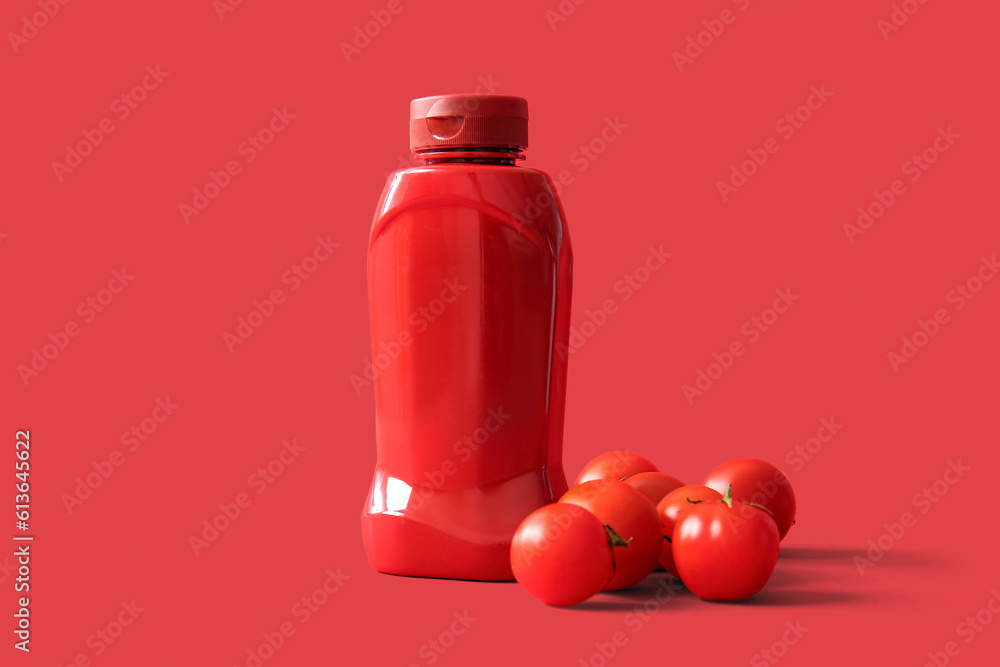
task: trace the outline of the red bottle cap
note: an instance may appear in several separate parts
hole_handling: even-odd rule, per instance
[[[410,145],[412,151],[449,147],[491,147],[519,149],[527,148],[528,140],[527,126],[528,120],[527,102],[524,98],[505,95],[453,94],[419,98],[411,101],[410,110]]]

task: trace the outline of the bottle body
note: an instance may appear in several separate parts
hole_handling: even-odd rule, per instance
[[[511,580],[509,554],[511,535],[526,514],[560,496],[567,488],[561,461],[573,258],[565,218],[551,181],[545,173],[512,165],[446,162],[403,170],[390,175],[373,222],[368,253],[368,277],[376,407],[376,470],[361,518],[368,561],[379,571],[405,575],[484,580]]]

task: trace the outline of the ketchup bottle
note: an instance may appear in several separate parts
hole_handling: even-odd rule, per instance
[[[517,526],[531,511],[558,498],[568,489],[562,465],[562,448],[573,257],[565,217],[549,175],[517,165],[527,145],[527,103],[523,98],[497,95],[443,95],[412,100],[410,110],[410,146],[419,165],[389,175],[373,220],[368,250],[368,277],[376,414],[376,469],[362,513],[362,532],[368,560],[377,571],[400,575],[479,580],[511,580],[510,541]]]

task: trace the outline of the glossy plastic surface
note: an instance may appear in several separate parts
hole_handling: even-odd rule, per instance
[[[376,570],[394,574],[482,580],[512,580],[509,549],[514,529],[530,512],[562,495],[568,489],[561,462],[566,378],[566,351],[571,301],[571,249],[564,216],[549,177],[542,172],[513,165],[447,162],[392,173],[378,205],[370,237],[368,261],[369,299],[375,381],[377,462],[373,482],[362,513],[362,530],[368,559]]]

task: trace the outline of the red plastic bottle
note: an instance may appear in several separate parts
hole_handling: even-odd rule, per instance
[[[373,220],[368,253],[369,302],[375,379],[377,464],[362,516],[362,532],[369,562],[376,570],[392,574],[480,580],[511,580],[510,541],[517,526],[530,512],[562,495],[568,486],[561,466],[572,270],[571,247],[563,210],[548,174],[516,165],[527,145],[527,101],[516,96],[448,95],[413,100],[410,115],[410,145],[421,166],[391,173]]]

